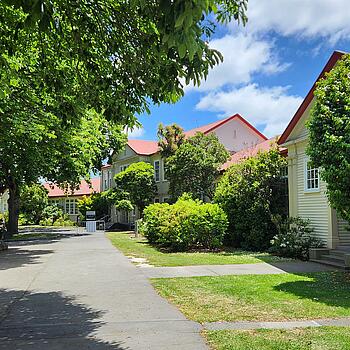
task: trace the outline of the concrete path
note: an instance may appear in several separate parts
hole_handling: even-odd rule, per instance
[[[169,267],[146,267],[140,266],[139,268],[147,278],[162,278],[185,277],[208,276],[236,275],[257,274],[271,274],[294,273],[299,273],[318,272],[335,270],[336,268],[310,262],[282,262],[270,264],[266,263],[246,264],[220,265],[205,265],[191,266]]]
[[[208,330],[242,330],[263,329],[284,329],[305,328],[312,327],[331,326],[335,326],[350,327],[350,318],[342,318],[338,319],[329,319],[307,320],[286,321],[276,322],[251,322],[247,321],[237,322],[215,322],[207,323],[203,324],[203,327]]]
[[[57,241],[37,241],[27,245],[23,243],[12,246],[8,252],[0,253],[0,350],[9,350],[81,350],[91,349],[96,350],[135,350],[161,350],[170,349],[187,350],[208,349],[200,335],[201,325],[186,319],[178,310],[156,294],[142,271],[134,266],[120,253],[116,250],[102,233],[78,237],[67,237]]]

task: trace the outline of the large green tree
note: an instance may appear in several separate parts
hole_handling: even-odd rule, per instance
[[[122,132],[121,127],[112,126],[100,115],[93,111],[87,111],[86,116],[82,118],[80,125],[75,127],[65,125],[63,120],[44,114],[29,118],[25,112],[14,115],[6,113],[0,117],[0,129],[5,131],[0,139],[0,188],[9,190],[9,211],[8,234],[10,236],[18,231],[18,220],[21,190],[25,185],[36,182],[39,177],[43,177],[50,181],[58,184],[62,187],[74,189],[80,182],[82,176],[89,177],[89,170],[96,171],[100,168],[103,159],[108,157],[112,149],[121,149],[125,141],[125,136]],[[12,109],[0,101],[0,105],[3,110]]]
[[[307,125],[309,130],[309,145],[307,151],[314,165],[320,168],[320,174],[322,178],[327,184],[327,193],[330,204],[334,207],[343,218],[350,222],[350,55],[345,55],[327,75],[323,79],[318,82],[317,87],[314,93],[315,97],[315,102],[311,112],[310,120]]]
[[[228,168],[218,184],[215,193],[214,200],[223,208],[227,215],[229,220],[229,232],[226,238],[226,243],[242,247],[249,250],[261,251],[269,247],[271,238],[277,233],[273,220],[274,215],[280,215],[285,217],[287,213],[287,183],[283,177],[281,171],[287,164],[285,157],[282,157],[277,147],[276,147],[267,152],[261,152],[257,156],[251,157],[239,164],[235,164]]]
[[[80,177],[88,174],[88,168],[98,168],[101,158],[107,156],[112,144],[118,149],[112,134],[110,122],[132,127],[136,122],[135,114],[147,111],[149,103],[174,102],[183,95],[183,80],[197,84],[207,75],[209,69],[222,60],[220,53],[205,44],[214,32],[216,23],[223,23],[232,19],[245,21],[246,0],[173,1],[117,0],[98,1],[82,0],[77,1],[51,0],[7,0],[0,3],[0,128],[2,135],[0,142],[0,190],[9,189],[9,233],[15,233],[17,229],[20,187],[27,183],[32,183],[41,176],[64,186],[77,184]]]
[[[198,132],[196,135],[185,140],[178,148],[173,155],[166,159],[166,178],[170,181],[169,188],[169,193],[174,201],[184,193],[190,193],[196,198],[212,198],[214,193],[215,185],[220,173],[220,167],[229,159],[229,153],[219,141],[216,135],[212,133],[207,135]]]
[[[152,203],[157,193],[157,188],[154,177],[154,169],[151,164],[143,162],[138,162],[132,164],[125,170],[115,175],[114,179],[116,187],[115,191],[119,195],[115,198],[115,202],[129,200],[132,205],[136,206],[142,215],[143,210],[148,204]]]

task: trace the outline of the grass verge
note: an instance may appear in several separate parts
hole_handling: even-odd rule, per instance
[[[303,319],[332,318],[350,316],[350,275],[342,272],[322,272],[306,274],[256,275],[233,276],[153,279],[152,283],[161,295],[176,305],[188,318],[199,322],[228,321],[274,321]]]
[[[288,330],[264,330],[242,331],[207,331],[203,333],[212,349],[219,350],[254,350],[252,349],[266,350],[350,350],[350,333],[348,328],[338,327],[320,327],[318,328],[311,328]]]
[[[112,232],[107,234],[108,236],[114,246],[120,250],[126,255],[141,258],[145,258],[151,265],[158,266],[179,266],[202,265],[214,265],[237,264],[245,264],[267,262],[279,262],[288,260],[265,253],[255,253],[239,250],[228,250],[217,252],[187,252],[171,253],[159,250],[147,243],[146,239],[142,237],[136,238],[126,232]]]

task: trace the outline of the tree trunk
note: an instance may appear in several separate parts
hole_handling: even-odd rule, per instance
[[[19,189],[17,185],[13,182],[12,182],[8,189],[9,191],[8,207],[9,217],[7,227],[7,232],[5,233],[5,237],[10,239],[13,235],[18,233],[18,224],[19,214],[20,194]]]

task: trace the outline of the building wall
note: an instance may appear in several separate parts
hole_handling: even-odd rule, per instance
[[[217,136],[220,142],[224,145],[226,149],[232,152],[237,152],[245,148],[254,146],[259,143],[265,140],[264,138],[257,134],[255,132],[239,119],[233,119],[224,124],[213,131]]]
[[[330,208],[326,194],[326,183],[320,179],[319,190],[308,191],[305,184],[306,172],[306,164],[309,159],[306,153],[306,149],[308,144],[308,133],[304,123],[309,118],[310,106],[304,114],[290,135],[284,146],[288,148],[288,162],[289,196],[289,208],[290,216],[299,217],[310,220],[310,223],[314,230],[313,234],[319,238],[330,248],[335,248],[339,243],[337,219],[334,211]]]
[[[53,197],[49,198],[49,202],[52,203],[58,204],[62,209],[64,213],[68,215],[70,220],[77,223],[78,217],[80,214],[77,207],[77,201],[81,199],[83,197],[81,196],[66,196],[64,197]]]

